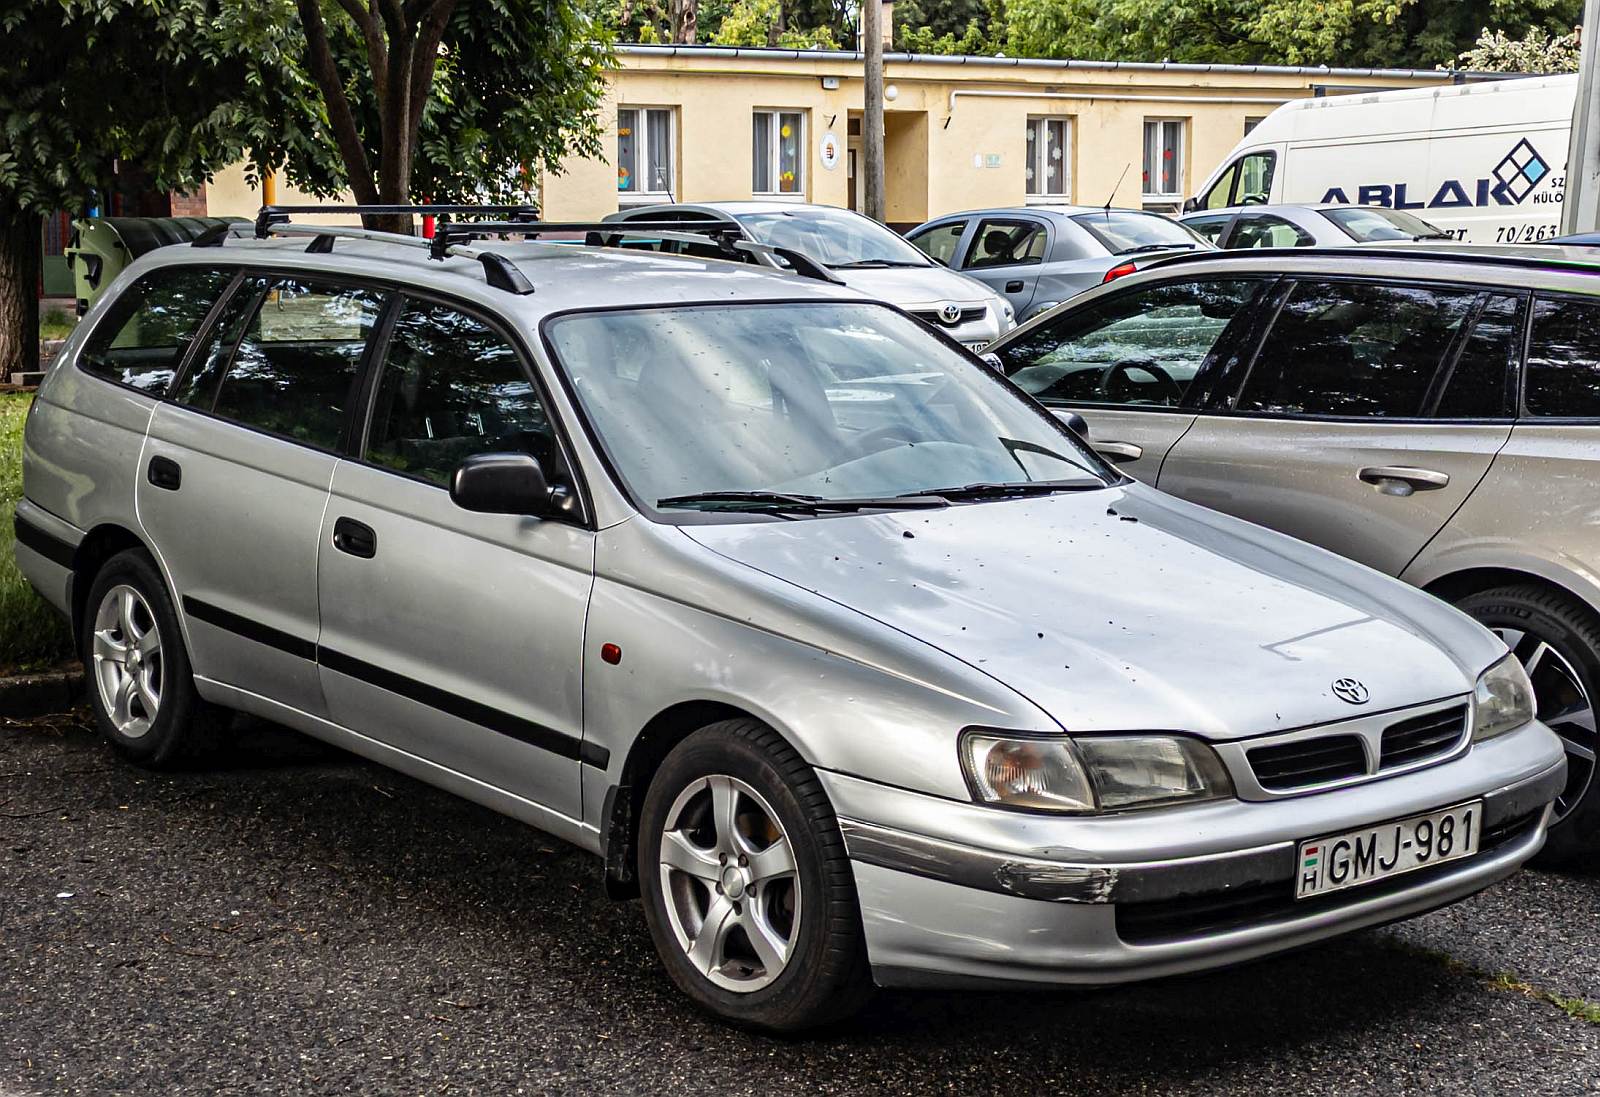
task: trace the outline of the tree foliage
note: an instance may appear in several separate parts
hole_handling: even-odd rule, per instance
[[[1530,29],[1521,39],[1515,39],[1498,30],[1484,30],[1473,47],[1459,55],[1459,68],[1488,72],[1539,73],[1572,72],[1578,70],[1580,59],[1579,34],[1551,35],[1536,26]]]

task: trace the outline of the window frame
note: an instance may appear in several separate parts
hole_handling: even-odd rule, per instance
[[[618,121],[616,126],[619,130],[622,111],[635,111],[639,116],[640,122],[636,129],[636,161],[644,166],[647,174],[651,149],[647,116],[651,111],[667,114],[667,150],[666,173],[669,188],[664,190],[654,189],[617,190],[619,208],[636,205],[657,204],[662,200],[673,201],[678,176],[679,139],[676,108],[671,106],[619,104],[617,108]]]
[[[212,326],[235,291],[245,268],[235,263],[176,262],[155,266],[143,274],[106,306],[92,324],[82,329],[82,338],[71,351],[72,367],[83,376],[147,398],[157,403],[167,401],[178,387],[198,347],[209,335]],[[173,376],[164,392],[157,393],[90,370],[82,361],[82,354],[91,342],[103,334],[117,312],[116,304],[144,279],[170,270],[192,270],[232,272],[201,320],[193,335],[176,360]]]
[[[1031,141],[1027,141],[1027,168],[1033,170],[1033,179],[1029,180],[1024,171],[1025,205],[1071,204],[1074,178],[1072,167],[1075,149],[1076,121],[1074,114],[1041,114],[1026,116],[1026,133],[1038,132]],[[1045,176],[1042,170],[1045,166],[1043,151],[1048,142],[1045,138],[1052,123],[1059,123],[1065,127],[1062,165],[1064,169],[1062,190],[1058,192],[1033,189]]]
[[[1049,216],[1032,216],[1025,214],[1007,214],[984,217],[975,215],[969,219],[969,228],[958,247],[959,264],[950,268],[964,272],[970,270],[987,272],[1020,268],[1039,268],[1050,262],[1054,247],[1054,227]],[[1043,232],[1045,242],[1043,252],[1038,260],[1016,262],[978,267],[970,266],[970,260],[981,238],[982,226],[990,223],[1026,227]]]
[[[1141,161],[1149,147],[1148,138],[1149,128],[1153,125],[1162,127],[1161,132],[1165,134],[1167,125],[1176,126],[1178,137],[1174,158],[1177,162],[1175,171],[1176,189],[1170,193],[1150,189],[1149,164],[1145,163],[1141,178],[1141,199],[1144,204],[1161,204],[1182,203],[1185,189],[1184,180],[1187,173],[1187,161],[1190,119],[1186,117],[1168,116],[1151,116],[1143,118],[1141,154]]]
[[[810,181],[809,158],[809,108],[795,107],[758,107],[751,110],[752,132],[752,169],[751,190],[752,198],[806,203]],[[781,120],[784,115],[793,115],[799,118],[800,130],[797,142],[796,166],[797,170],[796,187],[794,191],[771,190],[757,191],[754,185],[754,132],[755,118],[760,115],[769,116],[772,120],[767,151],[769,174],[775,186],[781,174]]]

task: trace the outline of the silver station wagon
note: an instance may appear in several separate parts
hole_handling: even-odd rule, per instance
[[[842,286],[798,252],[784,257],[796,275],[736,262],[617,249],[479,239],[544,231],[524,220],[447,224],[435,240],[299,226],[269,208],[251,241],[216,234],[142,257],[95,307],[47,377],[28,420],[17,558],[38,591],[74,621],[104,734],[128,758],[153,767],[196,755],[235,709],[290,726],[544,829],[600,856],[611,892],[637,896],[669,977],[698,1005],[737,1024],[788,1031],[848,1015],[876,985],[1108,984],[1238,962],[1436,908],[1505,878],[1539,849],[1566,768],[1560,741],[1534,717],[1528,677],[1493,634],[1424,592],[1290,539],[1126,479],[1041,407],[936,330]]]

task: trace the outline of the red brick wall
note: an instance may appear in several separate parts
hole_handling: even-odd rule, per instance
[[[172,216],[207,216],[207,203],[205,186],[203,182],[195,193],[186,195],[174,192],[170,194],[170,211]]]

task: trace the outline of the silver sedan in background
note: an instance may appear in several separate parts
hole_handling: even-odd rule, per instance
[[[1320,246],[1335,247],[1374,243],[1388,244],[1454,240],[1458,237],[1406,211],[1380,207],[1329,203],[1312,205],[1254,204],[1189,214],[1180,222],[1224,250]]]

